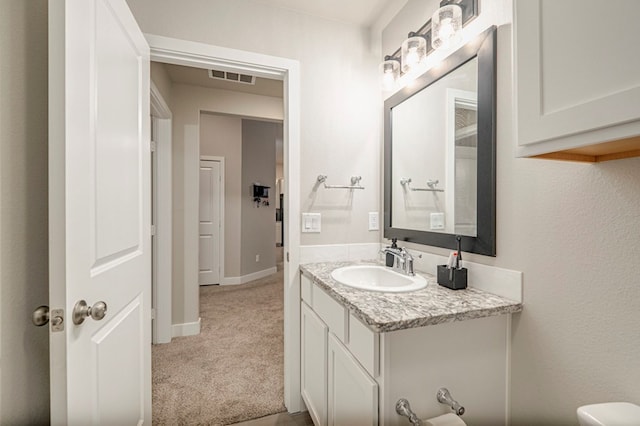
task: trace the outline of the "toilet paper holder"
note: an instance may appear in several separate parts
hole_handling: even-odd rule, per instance
[[[408,418],[410,423],[414,426],[422,426],[422,422],[412,410],[409,403],[407,399],[402,398],[397,401],[396,406],[396,412],[400,415]]]
[[[454,400],[447,388],[440,388],[437,393],[436,397],[439,402],[443,404],[449,405],[456,415],[461,416],[465,413],[465,408],[459,404],[456,400]]]
[[[437,391],[436,398],[440,403],[450,406],[456,415],[461,416],[465,413],[465,408],[452,398],[450,391],[446,388],[441,388]],[[421,426],[422,422],[418,417],[411,409],[408,399],[401,398],[397,402],[395,407],[397,414],[408,418],[410,423],[415,426]]]

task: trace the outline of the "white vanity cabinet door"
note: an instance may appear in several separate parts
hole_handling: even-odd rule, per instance
[[[587,154],[591,151],[596,155],[615,154],[611,144],[594,149],[596,144],[640,136],[640,57],[637,45],[640,35],[640,27],[636,22],[640,12],[640,1],[611,0],[514,0],[513,44],[515,83],[514,89],[517,148],[517,156],[534,156],[571,150],[568,154]],[[625,145],[628,152],[640,149],[640,137],[617,143]]]
[[[335,336],[329,333],[328,347],[328,425],[332,426],[347,425],[351,426],[378,425],[378,385],[368,374]]]
[[[301,393],[310,414],[316,426],[327,426],[327,344],[328,328],[306,303],[302,302],[301,307]]]

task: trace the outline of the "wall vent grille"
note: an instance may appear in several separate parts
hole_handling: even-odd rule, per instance
[[[209,78],[215,79],[245,84],[255,85],[255,81],[256,77],[249,75],[223,71],[219,70],[209,70]]]

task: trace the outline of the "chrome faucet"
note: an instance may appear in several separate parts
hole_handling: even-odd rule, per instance
[[[410,275],[411,276],[415,275],[413,263],[414,259],[412,255],[404,248],[396,248],[386,247],[380,251],[381,253],[394,255],[395,259],[393,269],[399,270],[406,275]]]

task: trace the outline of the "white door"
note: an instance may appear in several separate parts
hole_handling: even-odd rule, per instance
[[[220,284],[220,207],[221,199],[220,195],[221,183],[220,161],[206,161],[200,161],[199,210],[199,284],[203,285]]]
[[[49,5],[49,172],[50,303],[51,420],[53,425],[122,425],[151,424],[150,206],[149,121],[149,48],[124,0],[50,0]],[[80,325],[73,322],[74,305],[84,299],[91,308],[84,311],[88,315]],[[54,331],[58,315],[63,317],[64,331]],[[106,304],[106,315],[101,319],[100,301]],[[62,315],[55,309],[64,309]]]

